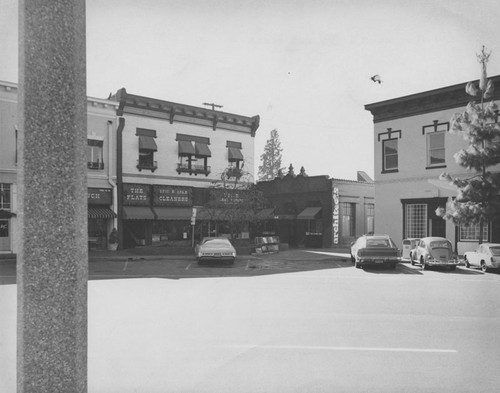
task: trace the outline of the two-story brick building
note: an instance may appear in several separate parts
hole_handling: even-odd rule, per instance
[[[200,236],[207,236],[210,230],[216,228],[218,234],[224,234],[223,222],[210,222],[217,218],[203,216],[201,207],[208,203],[208,190],[228,167],[240,168],[254,168],[254,137],[259,125],[259,116],[249,117],[206,108],[187,105],[131,94],[121,88],[111,99],[119,102],[118,112],[119,124],[117,131],[118,201],[118,232],[123,246],[146,245],[188,241],[191,237],[191,218],[195,207],[197,212],[196,225]]]
[[[478,241],[479,226],[456,225],[436,215],[436,208],[445,206],[449,200],[457,195],[457,190],[438,179],[441,173],[446,172],[453,177],[470,177],[472,173],[457,164],[453,156],[461,149],[467,147],[467,143],[462,136],[450,133],[450,122],[454,113],[463,112],[471,98],[465,91],[465,83],[455,85],[366,105],[365,109],[373,113],[374,131],[373,137],[375,162],[375,174],[376,232],[390,234],[400,246],[403,239],[408,237],[441,236],[447,238],[454,243],[458,254],[475,247]],[[492,221],[485,227],[483,239],[500,242],[500,224]],[[500,99],[500,76],[494,76],[493,80],[496,88],[493,99],[498,103]]]

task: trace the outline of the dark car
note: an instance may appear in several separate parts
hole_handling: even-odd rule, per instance
[[[228,239],[223,237],[210,237],[206,238],[203,238],[201,242],[196,246],[195,251],[196,258],[199,264],[210,261],[224,261],[233,264],[236,258],[236,250]]]
[[[363,268],[366,266],[371,266],[378,265],[387,266],[393,269],[400,260],[400,252],[398,248],[391,238],[387,235],[363,235],[351,244],[351,260],[355,265],[356,268]]]

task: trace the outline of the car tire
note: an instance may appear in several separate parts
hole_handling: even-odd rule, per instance
[[[456,267],[455,265],[451,265],[450,268],[451,271],[453,271],[457,268]]]
[[[360,269],[362,269],[362,265],[360,264],[356,261],[354,261],[355,267],[355,268]]]
[[[413,260],[413,256],[411,252],[410,254],[410,262],[412,266],[415,265],[415,261]]]
[[[480,265],[481,269],[483,272],[487,272],[488,270],[488,268],[485,262],[486,261],[481,261]]]
[[[394,263],[393,263],[389,265],[390,270],[391,269],[395,269],[396,268],[396,264]]]
[[[353,263],[355,263],[355,259],[353,255],[351,254],[350,256],[352,264]]]
[[[421,266],[421,268],[424,270],[428,270],[428,266],[425,262],[423,257],[422,256],[420,260]]]
[[[464,256],[464,263],[466,268],[470,268],[470,265],[468,260],[466,256]]]

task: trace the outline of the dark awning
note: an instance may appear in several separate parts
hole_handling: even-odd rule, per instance
[[[158,220],[190,220],[192,213],[192,207],[154,207],[153,209],[155,214]]]
[[[195,144],[195,153],[196,157],[211,157],[211,152],[207,144],[203,143],[197,142]]]
[[[233,147],[228,147],[228,160],[231,161],[240,161],[244,159],[240,149]]]
[[[117,216],[110,208],[106,207],[88,206],[88,218],[101,218],[105,219],[110,218],[116,218]]]
[[[196,218],[197,220],[216,221],[223,221],[227,219],[227,211],[223,209],[213,208],[209,208],[201,207],[197,209],[197,213]]]
[[[141,135],[139,135],[139,150],[156,151],[157,151],[157,146],[155,141],[153,137],[149,136]]]
[[[133,220],[151,220],[155,219],[155,215],[150,207],[144,206],[123,206],[123,218]]]
[[[275,208],[269,208],[259,211],[256,215],[256,219],[259,220],[265,220],[274,219],[274,214]]]
[[[0,219],[7,219],[12,217],[16,215],[16,214],[9,211],[8,210],[0,209]]]
[[[306,207],[299,215],[298,213],[297,219],[307,220],[311,220],[315,219],[317,215],[321,210],[323,208],[319,207]]]
[[[178,141],[178,155],[181,156],[190,156],[195,154],[195,150],[192,143],[189,141],[184,141],[180,140],[182,141]]]

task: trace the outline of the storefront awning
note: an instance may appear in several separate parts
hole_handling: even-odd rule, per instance
[[[198,208],[196,218],[197,220],[216,221],[223,221],[227,219],[227,211],[223,209],[212,208],[208,208],[200,207],[202,208]]]
[[[102,218],[100,219],[116,218],[117,216],[110,208],[106,207],[88,206],[88,218]]]
[[[306,220],[314,220],[322,208],[320,207],[306,207],[302,212],[297,215],[297,219]]]
[[[274,219],[274,214],[275,208],[269,208],[259,211],[256,215],[256,219],[259,220],[265,220]]]
[[[154,207],[153,209],[157,219],[160,220],[190,220],[192,213],[192,207]]]
[[[152,151],[157,151],[157,146],[155,141],[153,137],[149,136],[141,135],[139,137],[139,150]]]
[[[203,143],[197,142],[195,144],[195,153],[196,157],[211,157],[211,152],[207,144]]]
[[[228,160],[231,161],[240,161],[244,159],[240,149],[233,147],[229,147],[228,150]]]
[[[151,220],[155,219],[155,215],[150,207],[144,206],[123,206],[123,218],[131,220]]]
[[[178,155],[181,156],[190,156],[195,154],[195,150],[192,143],[189,141],[184,141],[180,140],[182,141],[178,141]]]

